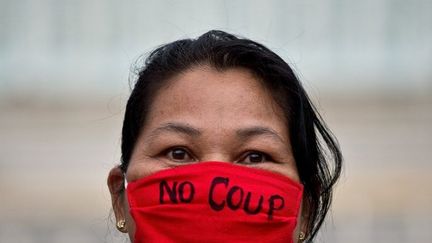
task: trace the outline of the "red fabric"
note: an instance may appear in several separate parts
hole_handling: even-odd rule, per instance
[[[302,185],[282,175],[258,169],[236,165],[225,162],[202,162],[161,171],[128,184],[127,189],[130,212],[136,224],[135,243],[150,242],[292,242],[303,191]]]

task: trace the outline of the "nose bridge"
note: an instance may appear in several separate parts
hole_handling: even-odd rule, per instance
[[[215,151],[213,152],[207,153],[202,156],[201,161],[210,161],[227,162],[232,162],[232,158],[231,155],[225,152],[219,151]]]
[[[233,142],[233,133],[232,129],[229,125],[225,124],[219,119],[214,121],[212,125],[215,129],[208,129],[205,134],[203,138],[203,147],[202,154],[200,160],[203,161],[211,161],[228,162],[232,162],[235,151],[234,147],[237,146]]]

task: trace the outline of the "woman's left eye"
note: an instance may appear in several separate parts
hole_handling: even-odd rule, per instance
[[[268,161],[271,161],[271,157],[266,154],[261,152],[255,151],[247,153],[245,157],[239,162],[246,163],[260,163]]]

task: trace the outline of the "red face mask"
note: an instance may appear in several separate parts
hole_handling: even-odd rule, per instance
[[[151,242],[292,242],[303,191],[302,185],[282,175],[258,169],[221,162],[201,162],[194,164],[181,166],[161,171],[128,184],[127,193],[131,213],[136,225],[134,243]]]

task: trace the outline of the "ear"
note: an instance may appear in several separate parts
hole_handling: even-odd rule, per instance
[[[112,169],[111,170],[108,176],[107,181],[107,182],[111,196],[113,210],[115,215],[116,221],[123,220],[125,220],[126,215],[125,212],[125,198],[124,194],[125,190],[124,183],[124,175],[120,168],[117,166]]]

